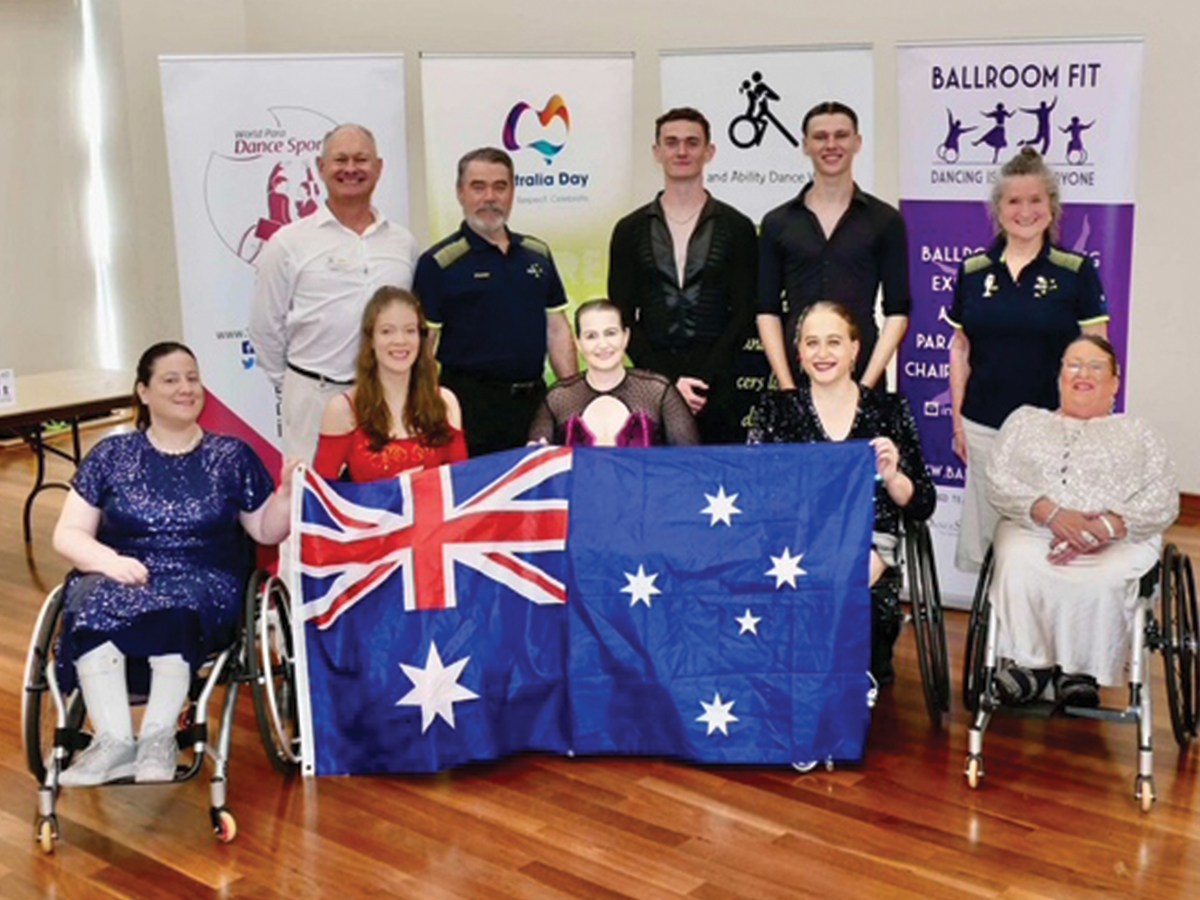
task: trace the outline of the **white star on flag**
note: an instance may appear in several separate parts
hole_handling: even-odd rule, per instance
[[[711,518],[710,527],[714,527],[718,522],[722,522],[728,526],[732,525],[732,515],[743,513],[734,505],[739,494],[726,495],[723,485],[721,485],[716,496],[705,494],[705,498],[709,501],[708,506],[701,510],[701,514],[708,514]]]
[[[728,736],[728,723],[739,721],[738,717],[730,713],[735,700],[723,704],[719,692],[715,694],[713,704],[705,703],[703,700],[699,701],[705,712],[695,720],[706,723],[708,727],[707,735],[712,735],[718,728],[724,735]]]
[[[642,601],[649,609],[651,605],[651,598],[662,593],[654,584],[659,573],[647,574],[643,565],[639,565],[637,574],[623,573],[628,580],[627,586],[621,589],[621,593],[627,593],[631,595],[631,607]]]
[[[477,694],[457,682],[470,658],[465,657],[447,667],[443,666],[436,643],[431,642],[425,669],[400,663],[403,672],[415,686],[395,704],[399,706],[419,706],[422,713],[422,735],[426,732],[436,717],[440,716],[451,728],[455,728],[454,703],[478,698]]]
[[[765,574],[772,576],[776,579],[776,589],[780,588],[786,583],[793,588],[797,588],[796,577],[807,573],[799,564],[804,554],[790,556],[790,548],[785,548],[781,557],[771,556],[773,566]]]
[[[763,617],[756,617],[752,615],[751,611],[748,607],[743,616],[735,619],[740,627],[739,635],[748,632],[757,635],[757,626]]]

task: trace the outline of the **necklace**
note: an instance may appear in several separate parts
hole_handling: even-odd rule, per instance
[[[155,450],[161,454],[168,456],[183,456],[190,453],[196,449],[199,445],[204,436],[204,430],[198,427],[194,436],[185,446],[178,448],[167,448],[159,444],[149,428],[144,432],[148,441]]]
[[[681,218],[671,215],[664,205],[663,209],[664,213],[669,221],[681,225],[687,224],[695,219],[703,208],[702,206],[693,211],[690,215]]]

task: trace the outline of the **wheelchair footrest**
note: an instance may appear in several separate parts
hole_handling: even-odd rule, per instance
[[[71,751],[80,751],[87,748],[93,739],[91,735],[74,728],[56,728],[54,734],[54,746],[64,748]]]

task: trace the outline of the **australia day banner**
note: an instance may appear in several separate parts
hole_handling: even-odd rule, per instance
[[[838,99],[856,111],[865,144],[854,164],[855,180],[864,190],[871,191],[874,183],[874,66],[870,45],[820,47],[669,51],[660,55],[662,110],[683,106],[698,108],[710,120],[716,154],[706,168],[706,187],[715,196],[740,210],[758,225],[766,213],[796,196],[812,179],[812,165],[802,150],[802,122],[804,114],[819,102]],[[739,413],[744,418],[760,393],[769,387],[770,368],[756,334],[748,338],[738,365]]]
[[[513,451],[367,484],[327,483],[309,471],[300,475],[292,499],[301,563],[292,578],[303,761],[306,775],[424,772],[521,751],[652,754],[710,763],[800,764],[861,759],[875,693],[868,668],[870,624],[868,565],[874,486],[873,454],[864,442],[838,445],[607,450],[552,447]]]
[[[918,421],[926,460],[940,494],[932,530],[946,597],[960,601],[970,598],[974,578],[953,569],[953,548],[960,518],[965,466],[951,451],[952,427],[947,355],[953,329],[945,319],[953,300],[955,274],[962,260],[989,247],[995,235],[985,204],[1005,162],[1026,145],[1041,152],[1059,180],[1064,208],[1058,244],[1092,258],[1103,282],[1111,318],[1107,330],[1124,367],[1130,318],[1130,286],[1143,44],[1139,39],[1099,41],[906,45],[898,48],[900,123],[900,208],[908,228],[914,307],[901,349],[899,383]]]
[[[385,166],[373,202],[389,219],[406,225],[409,217],[403,57],[398,55],[161,57],[160,64],[184,335],[202,363],[208,396],[203,422],[212,429],[249,440],[272,470],[278,469],[279,418],[274,390],[255,366],[255,351],[247,333],[256,261],[262,247],[281,227],[315,212],[326,197],[317,166],[322,138],[333,126],[347,121],[362,124],[374,133]]]
[[[428,210],[433,242],[457,229],[463,217],[455,192],[457,160],[466,152],[482,146],[503,147],[513,158],[516,184],[511,228],[543,239],[550,247],[572,305],[606,295],[608,246],[613,225],[631,206],[632,56],[628,54],[542,56],[510,55],[491,56],[422,54],[421,62]]]

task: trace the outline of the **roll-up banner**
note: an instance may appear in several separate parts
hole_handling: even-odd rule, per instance
[[[513,157],[516,185],[511,224],[512,230],[537,237],[549,245],[572,306],[591,298],[606,296],[608,242],[614,223],[629,210],[631,199],[632,56],[628,54],[582,55],[422,55],[421,64],[428,206],[432,242],[457,229],[463,216],[455,192],[457,162],[464,153],[482,146],[503,148]]]
[[[953,561],[966,467],[952,452],[951,400],[948,379],[948,348],[953,330],[945,318],[952,304],[955,275],[962,260],[989,247],[995,235],[986,204],[1002,165],[1025,145],[1041,152],[1059,180],[1064,208],[1058,244],[1093,259],[1104,286],[1111,318],[1107,330],[1124,367],[1130,318],[1130,284],[1143,45],[1139,38],[1090,41],[905,45],[898,47],[901,211],[907,223],[913,294],[912,318],[900,350],[899,383],[917,419],[927,464],[940,491],[933,531],[944,595],[961,606],[972,596],[975,575],[956,571]]]
[[[198,354],[207,391],[204,426],[249,440],[273,471],[279,470],[279,419],[274,390],[255,366],[255,351],[247,333],[255,262],[263,246],[280,227],[316,211],[326,195],[316,167],[323,136],[338,123],[355,122],[372,130],[385,165],[373,202],[388,219],[407,225],[409,217],[406,150],[404,60],[401,55],[159,57],[185,342]]]
[[[869,45],[738,49],[664,52],[660,58],[662,110],[689,105],[701,111],[710,121],[716,154],[706,168],[706,186],[713,195],[743,212],[758,225],[766,213],[795,197],[812,179],[812,165],[802,150],[802,121],[806,112],[821,101],[837,100],[856,110],[865,147],[854,162],[855,181],[869,193],[874,185],[875,128],[873,51]],[[770,368],[756,334],[745,345],[738,364],[739,411],[744,420],[758,395],[769,386]],[[649,147],[638,150],[650,154]]]

